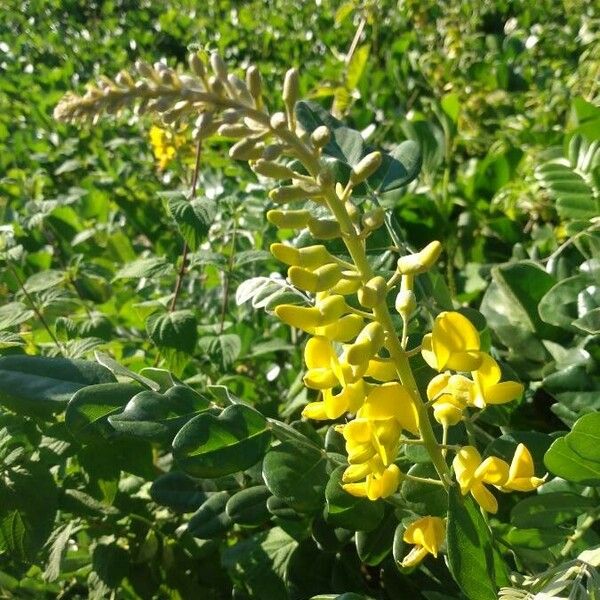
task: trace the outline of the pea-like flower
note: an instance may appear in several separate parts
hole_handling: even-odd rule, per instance
[[[439,550],[445,542],[446,532],[446,527],[445,520],[439,517],[433,516],[426,516],[416,520],[409,524],[404,533],[403,540],[409,544],[414,544],[414,546],[406,557],[401,562],[401,567],[413,567],[417,565],[424,559],[427,554],[431,554],[437,558]]]
[[[500,382],[501,376],[501,371],[499,366],[495,360],[487,354],[481,352],[481,363],[477,370],[473,371],[472,374],[474,384],[469,404],[478,408],[483,408],[487,405],[503,404],[514,400],[518,398],[522,395],[524,387],[520,383],[513,381]]]
[[[465,372],[476,370],[481,363],[480,341],[478,332],[470,321],[464,316],[457,312],[442,312],[436,317],[433,327],[432,333],[425,335],[422,344],[422,355],[424,359],[430,366],[438,371],[448,369]]]
[[[531,454],[524,444],[520,443],[517,447],[510,465],[508,479],[502,487],[506,491],[511,490],[525,492],[532,491],[544,483],[545,478],[541,478],[535,477],[533,460]]]
[[[456,425],[462,418],[463,412],[466,407],[471,394],[471,390],[474,384],[471,380],[461,375],[453,375],[448,371],[438,375],[431,380],[427,388],[427,395],[428,399],[432,404],[434,417],[439,423],[447,427],[452,425]]]
[[[477,449],[472,446],[464,446],[455,456],[453,463],[456,479],[459,484],[462,494],[465,495],[470,492],[473,497],[483,509],[490,513],[496,513],[498,509],[498,503],[493,494],[486,488],[485,484],[504,487],[509,479],[509,465],[501,459],[496,457],[489,457],[483,460]]]

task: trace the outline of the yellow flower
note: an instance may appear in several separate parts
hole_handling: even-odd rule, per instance
[[[366,477],[366,481],[357,483],[347,483],[342,486],[349,494],[360,497],[366,497],[373,501],[381,498],[385,498],[396,492],[400,483],[402,475],[399,468],[395,464],[391,464],[380,473],[371,473]]]
[[[480,341],[478,332],[470,321],[459,312],[442,312],[436,317],[433,327],[432,333],[424,336],[422,344],[422,355],[426,362],[433,368],[439,371],[446,369],[458,371],[472,371],[478,368],[481,362]]]
[[[472,375],[474,383],[472,396],[469,403],[475,407],[482,408],[489,404],[493,405],[506,403],[516,399],[522,395],[524,389],[522,384],[512,381],[508,381],[500,383],[501,375],[500,368],[495,360],[489,355],[482,353],[481,358],[481,363],[477,370],[472,372]]]
[[[524,492],[532,491],[544,483],[545,478],[538,478],[534,476],[534,465],[532,457],[530,453],[524,444],[520,443],[517,447],[509,469],[508,479],[502,486],[504,490],[512,490]]]
[[[431,554],[437,558],[439,550],[445,541],[446,531],[446,527],[444,519],[433,516],[426,516],[412,522],[405,530],[403,538],[404,542],[415,545],[401,563],[401,567],[413,567],[419,564],[427,554]]]
[[[307,307],[285,304],[280,305],[276,307],[274,312],[282,321],[291,326],[312,333],[318,327],[329,325],[340,319],[347,311],[347,306],[342,295],[331,295],[326,297],[317,299],[314,307]]]
[[[150,129],[149,133],[150,141],[153,151],[154,156],[158,163],[160,170],[164,170],[170,161],[175,157],[177,149],[185,143],[186,139],[185,135],[178,135],[154,125]]]
[[[418,415],[413,401],[407,390],[399,382],[389,382],[375,387],[370,391],[363,405],[357,412],[357,417],[375,421],[393,419],[400,425],[401,429],[406,430],[415,435],[419,434],[418,421]]]
[[[484,484],[493,485],[497,487],[505,486],[509,478],[509,465],[504,461],[496,457],[489,457],[482,461],[481,455],[474,446],[464,446],[456,455],[453,461],[455,475],[463,495],[470,493],[483,509],[490,513],[496,513],[498,509],[497,500]]]
[[[470,395],[473,382],[462,375],[452,375],[447,371],[438,375],[431,380],[427,388],[427,396],[429,401],[435,400],[432,405],[433,409],[434,417],[440,424],[447,426],[456,425],[462,418],[463,411],[466,407],[468,399]]]

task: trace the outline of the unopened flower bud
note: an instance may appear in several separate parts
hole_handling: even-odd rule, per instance
[[[246,72],[246,84],[251,94],[255,101],[260,103],[260,99],[262,94],[262,85],[260,73],[256,66],[250,66]]]
[[[284,149],[284,145],[275,143],[269,145],[265,148],[263,153],[262,158],[267,161],[272,161],[278,158],[282,153]]]
[[[385,298],[387,293],[387,284],[385,279],[380,276],[376,276],[371,279],[360,289],[358,291],[357,295],[359,303],[366,308],[371,309],[382,302]]]
[[[242,139],[232,146],[229,151],[229,156],[236,160],[242,160],[246,161],[251,160],[255,160],[261,156],[263,148],[258,145],[258,140],[250,137]]]
[[[218,124],[214,122],[213,113],[207,112],[203,112],[198,118],[195,123],[195,129],[197,137],[202,139],[208,137],[217,131],[218,127]]]
[[[305,227],[311,217],[310,212],[306,210],[271,210],[267,212],[267,220],[278,228],[295,229],[300,229]]]
[[[350,182],[352,185],[356,185],[369,178],[380,167],[382,160],[381,152],[375,151],[362,158],[358,164],[353,167],[350,177]]]
[[[251,166],[253,170],[260,175],[277,179],[290,179],[294,177],[295,173],[292,169],[284,165],[270,161],[265,160],[261,158]]]
[[[156,73],[152,66],[144,61],[138,59],[135,64],[136,69],[140,76],[151,79],[155,79]]]
[[[299,77],[297,69],[291,68],[286,72],[284,80],[282,97],[286,105],[292,109],[299,97]]]
[[[269,194],[270,199],[278,203],[284,203],[307,198],[308,195],[306,191],[297,185],[291,185],[289,186],[281,186],[270,191]]]
[[[226,64],[222,58],[218,53],[214,52],[210,56],[210,61],[211,67],[215,75],[219,80],[223,81],[227,81],[227,68]]]
[[[385,333],[381,323],[374,321],[364,327],[357,337],[355,342],[348,348],[346,356],[349,363],[353,365],[368,365],[369,360],[376,354],[383,345],[385,340]]]
[[[374,230],[380,228],[384,223],[384,218],[385,214],[383,209],[379,207],[374,209],[363,214],[362,219],[362,223],[364,228],[370,230]]]
[[[287,127],[287,119],[285,114],[281,112],[275,112],[271,117],[270,121],[270,125],[272,129],[277,130],[282,128]]]
[[[331,219],[319,219],[312,217],[308,223],[309,230],[312,236],[318,239],[333,239],[341,236],[341,230],[338,222]]]
[[[329,129],[324,125],[323,125],[316,128],[311,134],[311,139],[316,148],[321,148],[327,145],[331,138],[331,134]]]
[[[410,316],[414,311],[416,307],[416,296],[412,290],[400,290],[396,298],[395,307],[398,313],[404,317]]]
[[[190,68],[200,79],[204,79],[206,72],[204,64],[197,53],[193,52],[188,56],[188,61]]]
[[[251,130],[244,125],[240,124],[228,124],[226,123],[219,126],[218,131],[219,135],[224,136],[222,137],[236,138],[238,139],[247,137],[253,133]]]
[[[331,289],[339,280],[341,276],[341,267],[333,262],[319,267],[313,271],[297,266],[290,267],[288,271],[288,277],[293,285],[302,290],[313,293],[317,293]]]
[[[398,258],[397,269],[401,274],[410,274],[414,275],[422,273],[430,269],[438,259],[442,249],[440,241],[433,241],[418,253]]]

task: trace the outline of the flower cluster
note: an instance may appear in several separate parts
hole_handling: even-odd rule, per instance
[[[497,511],[497,501],[486,485],[505,490],[532,491],[544,481],[535,477],[532,456],[520,443],[510,464],[494,456],[482,458],[475,447],[447,445],[448,428],[476,418],[478,409],[512,401],[522,396],[523,386],[515,381],[503,381],[499,364],[481,348],[480,336],[471,321],[458,311],[441,312],[417,348],[408,349],[408,327],[417,307],[415,279],[433,266],[442,252],[441,242],[433,241],[420,251],[401,256],[389,281],[375,273],[367,256],[365,240],[385,223],[384,211],[368,199],[358,206],[351,200],[354,189],[393,164],[393,157],[372,151],[346,169],[334,171],[325,150],[335,144],[333,132],[324,124],[304,132],[294,110],[299,96],[299,72],[291,68],[285,75],[282,97],[285,111],[269,114],[265,106],[260,75],[254,66],[247,68],[244,80],[229,72],[220,55],[212,53],[207,62],[195,52],[189,58],[191,74],[180,74],[160,63],[152,65],[137,61],[135,74],[123,71],[112,81],[104,77],[82,96],[67,94],[55,109],[55,117],[65,121],[96,120],[102,112],[114,113],[135,102],[140,112],[157,111],[168,126],[187,123],[192,114],[196,119],[191,135],[198,143],[216,134],[235,141],[228,154],[233,159],[247,161],[257,175],[279,181],[268,197],[279,207],[266,213],[269,221],[280,229],[307,232],[315,240],[342,240],[350,259],[337,257],[320,243],[303,247],[279,243],[270,246],[274,256],[288,266],[288,282],[309,295],[310,305],[281,304],[274,311],[283,322],[310,335],[304,351],[306,370],[303,383],[319,395],[302,412],[306,419],[339,421],[336,427],[345,440],[349,463],[343,475],[343,487],[348,493],[375,501],[393,495],[405,478],[448,487],[455,484],[446,458],[448,451],[456,453],[452,462],[455,480],[464,496],[470,493],[487,512]],[[445,521],[438,516],[420,516],[405,529],[404,541],[415,546],[401,564],[409,568],[419,563],[427,553],[437,556],[445,540]],[[405,444],[419,444],[425,448],[439,477],[435,480],[417,478],[401,471],[397,463]],[[427,385],[425,402],[414,377],[409,358],[419,353],[436,374]],[[156,156],[163,167],[175,152],[158,128],[151,133]],[[388,304],[388,295],[398,287],[394,305],[402,324],[399,334]],[[434,420],[442,427],[441,441],[433,428]],[[289,203],[301,203],[302,209],[288,209]]]
[[[182,134],[176,134],[169,130],[153,125],[150,129],[149,136],[154,156],[158,164],[159,170],[164,170],[175,157],[178,149],[187,142],[187,137]]]

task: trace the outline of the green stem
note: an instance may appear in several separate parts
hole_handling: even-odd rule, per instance
[[[395,365],[400,381],[410,394],[413,400],[418,416],[419,428],[424,445],[434,465],[444,487],[449,488],[450,472],[432,428],[426,405],[421,397],[406,354],[399,339],[385,299],[373,308],[373,312],[376,318],[381,324],[386,332],[387,346]],[[340,225],[342,231],[345,244],[365,284],[375,275],[368,261],[364,245],[360,239],[343,204],[337,196],[332,185],[324,188],[328,205],[332,213]]]

